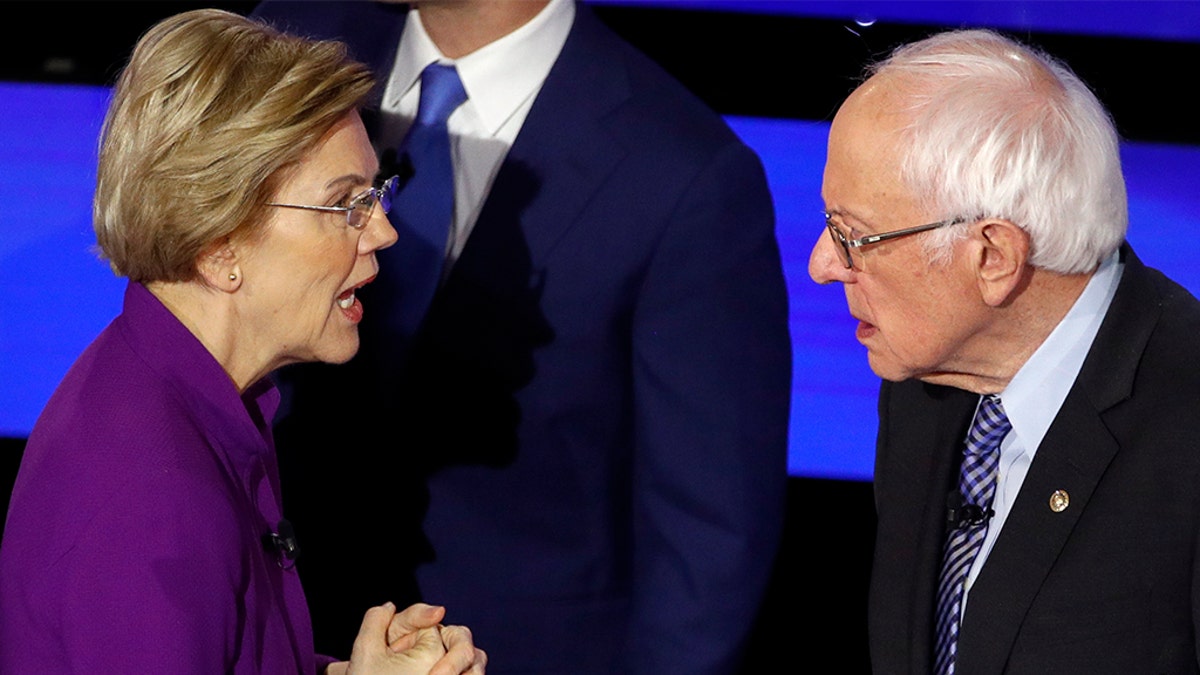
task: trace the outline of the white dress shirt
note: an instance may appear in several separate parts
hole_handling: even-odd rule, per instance
[[[455,65],[469,99],[447,119],[455,177],[455,203],[452,232],[447,243],[447,270],[459,256],[475,223],[500,166],[516,138],[545,79],[561,51],[574,20],[575,10],[573,0],[553,0],[534,18],[515,31],[459,59],[446,59],[429,37],[421,21],[419,10],[410,10],[382,102],[382,124],[377,141],[381,147],[397,147],[415,117],[420,97],[420,74],[427,65],[436,62]]]

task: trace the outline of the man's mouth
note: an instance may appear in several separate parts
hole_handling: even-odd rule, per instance
[[[861,341],[874,335],[878,331],[875,325],[860,319],[856,328],[855,334],[857,339]]]

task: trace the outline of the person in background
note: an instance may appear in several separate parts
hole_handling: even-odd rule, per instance
[[[396,178],[374,187],[378,166],[357,110],[373,87],[369,70],[347,58],[343,45],[290,37],[241,16],[200,9],[163,20],[141,38],[117,85],[102,134],[94,214],[98,246],[116,273],[129,278],[122,312],[81,355],[60,384],[31,432],[11,500],[0,558],[0,672],[179,673],[462,673],[483,674],[486,659],[464,627],[440,627],[445,609],[421,604],[398,614],[391,602],[367,611],[348,663],[314,655],[309,613],[294,563],[297,541],[283,514],[270,422],[279,397],[268,375],[283,364],[301,361],[343,362],[355,355],[364,308],[356,293],[377,275],[376,253],[397,239],[385,215],[396,193]],[[345,391],[343,404],[328,413],[352,423],[359,392]],[[389,512],[358,514],[361,519],[386,524]]]
[[[872,369],[883,378],[874,486],[879,523],[868,609],[872,667],[879,673],[1198,673],[1200,502],[1200,423],[1195,413],[1200,385],[1200,303],[1183,288],[1141,262],[1125,239],[1128,217],[1117,135],[1110,117],[1094,94],[1061,62],[994,32],[949,32],[897,49],[842,105],[831,126],[823,186],[827,223],[811,253],[809,273],[819,283],[841,283]]]
[[[319,367],[287,373],[294,393],[276,429],[289,479],[295,513],[307,512],[305,571],[318,612],[317,634],[349,633],[364,590],[398,582],[395,560],[408,552],[421,597],[450,606],[489,652],[493,672],[735,673],[758,612],[778,546],[783,518],[791,365],[787,301],[767,183],[757,157],[717,116],[661,69],[606,28],[586,5],[567,0],[469,0],[398,5],[369,2],[264,2],[254,14],[298,35],[341,38],[379,74],[378,111],[367,124],[377,151],[411,181],[400,200],[433,174],[414,152],[413,137],[441,124],[452,171],[444,215],[421,221],[402,200],[390,214],[401,243],[383,254],[360,355],[345,372]],[[376,411],[349,425],[330,412],[340,392],[367,388]],[[403,528],[349,517],[416,497],[400,514],[426,514]],[[337,466],[312,461],[311,448],[346,447]],[[424,248],[434,253],[425,277],[401,276],[421,266],[409,262]],[[400,532],[423,533],[428,545],[414,549]],[[341,584],[352,568],[359,589]]]

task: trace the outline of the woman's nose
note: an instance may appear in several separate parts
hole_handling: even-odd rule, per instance
[[[396,242],[398,238],[397,232],[391,224],[385,211],[377,204],[373,210],[359,240],[359,252],[364,254],[388,248]]]

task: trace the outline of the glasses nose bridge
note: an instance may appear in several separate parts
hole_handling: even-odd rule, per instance
[[[855,269],[855,262],[851,243],[836,225],[827,218],[826,223],[828,234],[839,261],[847,269]]]
[[[376,195],[384,214],[390,213],[391,208],[399,191],[398,187],[400,179],[399,176],[393,176],[384,182],[376,191]]]
[[[391,211],[392,204],[396,201],[397,186],[400,181],[399,175],[394,175],[378,187],[373,187],[368,194],[371,204],[371,213],[374,213],[377,204],[383,215],[388,215]]]
[[[827,236],[821,235],[816,241],[810,254],[808,270],[810,278],[815,282],[822,285],[834,282],[840,282],[844,283],[852,280],[854,268],[846,265],[845,247],[843,247],[840,239],[830,227]]]
[[[368,226],[378,204],[381,215],[386,216],[390,211],[396,193],[399,180],[397,175],[387,180],[379,187],[370,187],[353,200],[347,212],[348,223],[353,229],[361,231]]]

